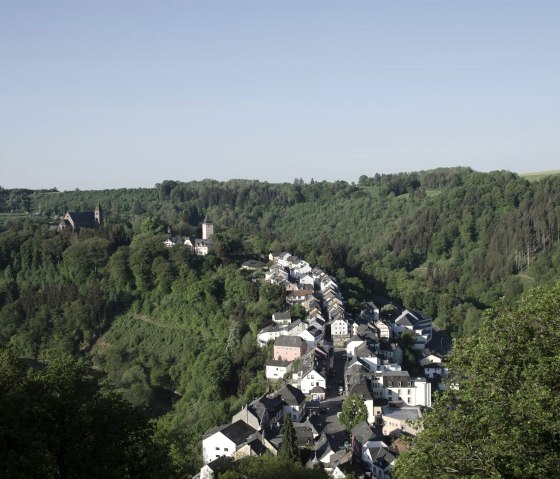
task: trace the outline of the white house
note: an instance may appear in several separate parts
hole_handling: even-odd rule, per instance
[[[337,338],[349,338],[349,324],[347,320],[343,318],[334,320],[331,324],[331,334],[333,338],[333,342]]]
[[[322,337],[322,331],[313,326],[312,325],[298,335],[306,341],[308,351],[314,348],[318,344]]]
[[[426,348],[426,344],[432,339],[432,321],[430,318],[422,316],[419,312],[412,312],[408,310],[404,310],[400,316],[395,321],[393,325],[393,333],[400,337],[405,330],[409,330],[415,334],[416,340],[413,346],[413,349],[418,350],[422,350]]]
[[[303,373],[301,379],[301,389],[304,394],[309,394],[312,389],[316,386],[326,389],[326,375],[314,368],[312,368]]]
[[[374,477],[381,479],[391,479],[390,471],[397,457],[386,447],[373,447],[366,450],[365,455],[364,463],[367,464]]]
[[[265,375],[268,380],[275,380],[282,379],[292,368],[292,362],[279,360],[270,359],[266,361],[265,371]]]
[[[180,236],[176,236],[174,237],[170,237],[168,238],[163,242],[166,247],[170,248],[176,245],[183,243],[184,239]]]
[[[314,292],[313,290],[294,290],[288,292],[286,296],[286,302],[291,305],[298,303],[302,303],[306,300],[312,297]]]
[[[262,329],[257,335],[257,346],[261,347],[265,346],[268,342],[273,341],[277,338],[285,334],[285,328],[281,327],[276,324],[272,324]]]
[[[289,311],[285,311],[287,312],[277,312],[272,315],[272,322],[280,326],[287,326],[291,324],[291,315]]]
[[[292,263],[292,265],[290,270],[291,276],[299,280],[302,276],[306,275],[311,272],[311,268],[312,269],[308,263],[302,260],[300,260],[300,261],[296,263]]]
[[[187,237],[184,242],[185,246],[189,248],[192,254],[200,256],[205,256],[213,249],[213,244],[212,240],[208,239],[204,239],[192,237]]]
[[[308,274],[303,274],[299,279],[299,284],[301,289],[314,289],[314,281],[313,277]]]
[[[225,456],[232,457],[238,449],[255,437],[257,431],[252,427],[240,420],[230,424],[220,426],[209,431],[203,438],[203,460],[204,464],[208,464],[221,456]]]
[[[351,338],[350,339],[346,346],[346,349],[347,357],[350,358],[354,357],[355,353],[355,349],[363,344],[365,344],[365,341],[361,338],[356,335]],[[331,335],[332,333],[332,325],[331,327]]]

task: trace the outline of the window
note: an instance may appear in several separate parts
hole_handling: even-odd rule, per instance
[[[220,447],[216,447],[216,450],[219,451],[220,449]]]
[[[227,453],[228,449],[229,448],[224,448],[224,452],[225,450]]]

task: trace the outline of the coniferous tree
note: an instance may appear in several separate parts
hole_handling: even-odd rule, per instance
[[[300,457],[299,450],[297,446],[296,432],[289,414],[286,414],[284,420],[284,424],[281,431],[282,435],[282,441],[277,455],[283,460],[287,462],[296,462],[300,461]]]

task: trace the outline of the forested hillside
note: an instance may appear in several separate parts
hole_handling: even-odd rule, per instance
[[[199,441],[204,430],[227,420],[244,403],[263,393],[266,387],[263,373],[267,350],[256,350],[256,332],[266,318],[283,307],[282,291],[270,285],[256,283],[243,276],[235,264],[227,265],[213,254],[205,258],[195,257],[182,245],[168,250],[162,243],[163,235],[150,233],[133,234],[131,230],[120,225],[110,225],[100,230],[83,230],[79,233],[51,231],[45,226],[39,229],[29,226],[9,228],[0,235],[0,266],[2,270],[0,285],[0,347],[9,347],[16,356],[48,362],[50,358],[68,355],[87,358],[91,365],[107,373],[109,379],[132,404],[145,409],[148,414],[161,414],[153,388],[174,392],[175,408],[160,420],[157,429],[159,440],[177,446],[176,465],[179,470],[193,471],[200,458]]]
[[[512,302],[528,287],[553,281],[560,276],[560,175],[531,183],[509,172],[478,173],[464,167],[406,174],[360,177],[358,184],[296,181],[292,184],[274,184],[245,180],[189,182],[164,181],[155,188],[67,192],[0,189],[0,345],[18,356],[43,362],[54,356],[69,355],[84,358],[92,368],[104,372],[128,401],[144,410],[146,416],[158,417],[151,439],[168,451],[173,470],[180,476],[195,470],[200,460],[200,437],[206,429],[228,420],[233,412],[265,390],[263,366],[269,351],[256,349],[256,333],[273,312],[285,308],[281,290],[254,281],[238,267],[245,258],[261,258],[270,251],[289,250],[337,276],[350,310],[357,308],[359,301],[382,295],[423,311],[457,337],[476,334],[484,308]],[[194,258],[183,245],[165,249],[162,243],[169,228],[173,234],[196,234],[205,215],[210,214],[215,226],[215,254]],[[98,202],[104,207],[106,223],[101,229],[75,232],[50,228],[68,210],[91,210]],[[158,400],[158,391],[165,391],[173,401],[173,407]]]
[[[274,184],[245,180],[189,182],[164,181],[152,189],[131,189],[59,193],[51,191],[0,190],[2,211],[29,212],[32,217],[49,218],[62,215],[66,210],[87,210],[100,201],[112,225],[127,224],[135,231],[172,229],[173,233],[191,234],[196,232],[204,215],[208,212],[221,232],[225,250],[230,246],[228,239],[242,240],[256,255],[286,248],[336,274],[346,287],[348,297],[356,299],[367,291],[384,294],[433,316],[438,324],[459,335],[476,332],[481,310],[491,306],[503,295],[511,301],[525,288],[557,277],[560,267],[558,240],[560,236],[560,176],[551,176],[532,183],[510,172],[478,173],[464,167],[391,175],[361,176],[357,184],[338,181],[333,183],[295,180],[293,184]]]

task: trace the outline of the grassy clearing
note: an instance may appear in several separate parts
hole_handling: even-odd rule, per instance
[[[551,171],[538,172],[524,173],[520,173],[519,176],[526,179],[531,182],[535,182],[547,177],[550,176],[560,175],[560,170],[549,170]]]

